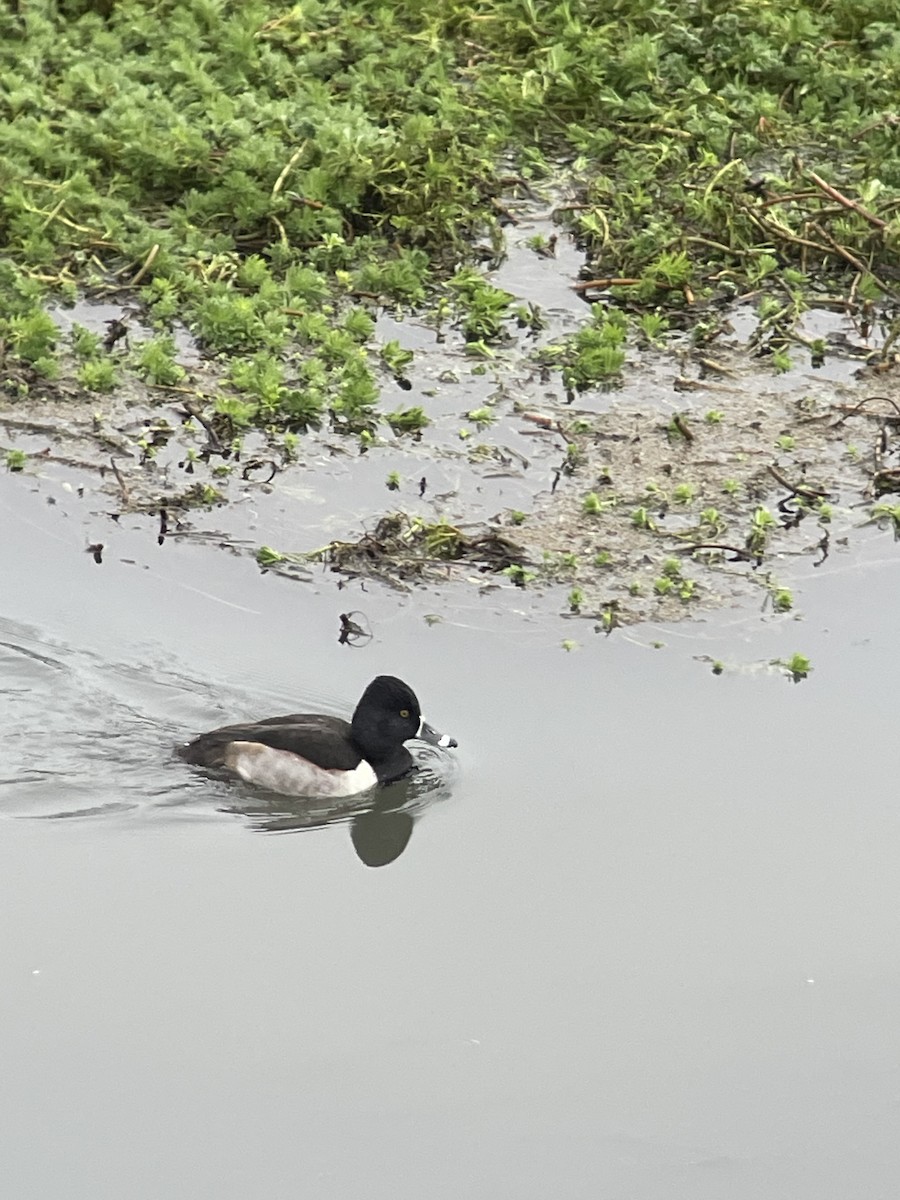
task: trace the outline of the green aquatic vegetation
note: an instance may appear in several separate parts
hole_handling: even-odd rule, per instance
[[[389,490],[394,491],[399,490],[401,483],[401,479],[400,474],[396,471],[392,471],[388,473],[386,480],[386,486]]]
[[[493,409],[489,406],[483,406],[470,410],[466,415],[467,419],[479,425],[485,425],[491,423],[496,419],[496,415]]]
[[[774,660],[773,664],[783,667],[792,681],[796,683],[806,679],[812,670],[811,661],[807,656],[795,652],[788,660]]]
[[[582,504],[582,509],[585,514],[592,515],[598,515],[611,509],[616,506],[616,501],[614,497],[610,497],[601,499],[596,492],[590,492],[584,498]]]
[[[754,557],[761,558],[766,551],[771,534],[777,523],[772,513],[764,507],[758,507],[752,515],[750,531],[746,539],[746,548]]]
[[[186,370],[175,361],[176,349],[174,339],[170,334],[162,334],[145,341],[137,347],[134,359],[136,370],[152,384],[169,387],[179,385],[187,376]]]
[[[702,538],[714,538],[720,536],[728,525],[717,508],[711,506],[701,510],[699,532]]]
[[[280,552],[267,545],[262,545],[256,550],[255,558],[259,566],[264,569],[287,564],[301,564],[307,561],[310,556],[302,553],[294,553]]]
[[[772,603],[774,611],[781,613],[789,612],[793,607],[793,595],[790,589],[776,585],[771,588]]]
[[[619,625],[618,610],[614,602],[608,606],[603,608],[600,614],[600,630],[608,635],[611,631]]]
[[[467,342],[483,345],[497,339],[504,333],[505,323],[509,316],[514,297],[507,292],[495,287],[476,269],[463,266],[448,282],[448,287],[456,295],[461,314],[461,325]]]
[[[376,424],[378,396],[369,366],[353,364],[351,351],[376,353],[370,304],[427,305],[459,322],[471,357],[489,363],[523,308],[471,266],[482,251],[500,261],[498,231],[526,187],[537,193],[563,160],[577,201],[559,217],[572,223],[599,291],[609,300],[574,337],[541,353],[571,391],[614,385],[625,366],[624,325],[642,341],[658,341],[668,323],[698,333],[704,322],[676,310],[758,289],[774,369],[791,367],[784,340],[813,283],[879,306],[892,280],[900,183],[900,145],[890,116],[897,104],[893,10],[886,2],[710,5],[681,0],[598,6],[585,0],[539,5],[527,0],[386,5],[328,0],[286,7],[267,0],[235,5],[192,0],[164,9],[131,0],[7,6],[1,16],[3,187],[0,209],[0,335],[8,350],[47,378],[58,372],[57,333],[39,307],[44,292],[113,287],[139,296],[160,334],[182,320],[214,355],[274,354],[286,369],[275,395],[231,397],[236,423],[304,427],[330,412],[336,427],[361,436]],[[156,384],[177,386],[176,372],[163,355],[142,370]],[[298,343],[317,364],[309,378],[295,356]],[[553,240],[535,237],[531,248],[549,254]],[[523,327],[537,328],[541,318],[531,310]]]
[[[793,435],[783,434],[777,438],[777,448],[783,451],[792,451],[795,447],[796,441]]]
[[[582,391],[601,384],[605,384],[619,375],[625,363],[625,354],[622,348],[627,335],[627,320],[619,310],[608,310],[602,305],[597,304],[593,306],[591,322],[565,341],[548,346],[539,353],[538,358],[544,364],[561,368],[563,383],[570,391]]]
[[[661,340],[662,336],[669,328],[669,320],[658,312],[648,312],[641,315],[637,321],[637,327],[642,336],[651,344],[656,344]]]
[[[526,513],[520,510],[510,510],[509,517],[511,524],[518,526],[522,525],[526,519]]]
[[[263,348],[280,349],[287,340],[288,321],[286,316],[256,297],[242,295],[222,284],[216,284],[213,292],[200,302],[191,328],[204,348],[212,351],[239,353]]]
[[[675,586],[675,581],[667,576],[660,576],[654,582],[654,592],[660,596],[665,596],[672,592]]]
[[[215,411],[228,419],[236,428],[246,428],[252,425],[260,411],[259,403],[252,401],[246,401],[234,396],[219,395],[215,398],[214,405]]]
[[[319,423],[323,416],[324,402],[316,383],[327,375],[324,371],[310,370],[306,373],[314,379],[312,386],[295,386],[285,382],[285,368],[279,359],[264,350],[248,358],[237,358],[232,360],[229,367],[229,381],[236,390],[251,397],[255,403],[245,403],[243,408],[235,406],[230,411],[218,403],[217,410],[227,412],[240,427],[258,420],[303,429]],[[303,366],[310,368],[310,359]],[[306,384],[305,379],[297,384]]]
[[[75,322],[69,334],[69,339],[73,354],[80,360],[95,358],[100,355],[103,341],[100,335]]]
[[[569,606],[570,611],[574,613],[580,613],[585,598],[582,589],[575,587],[570,590],[567,598],[567,602]]]
[[[107,357],[87,359],[79,368],[76,375],[78,382],[89,391],[98,392],[108,392],[113,390],[117,382],[117,370],[115,362]]]
[[[722,411],[720,410],[711,409],[706,412],[704,418],[706,423],[714,425],[722,422],[724,415]]]
[[[20,358],[33,364],[42,361],[52,361],[59,334],[58,328],[52,318],[42,310],[38,309],[21,315],[15,315],[0,324],[0,329],[4,333],[12,351]]]
[[[749,258],[747,266],[747,277],[749,282],[755,285],[760,283],[775,272],[779,266],[778,260],[770,254],[764,253]]]
[[[876,522],[880,523],[886,520],[890,522],[895,540],[900,540],[900,504],[891,505],[886,502],[882,502],[873,506],[871,513],[871,519]]]
[[[210,484],[197,482],[172,501],[176,506],[185,508],[212,507],[225,502],[225,498],[221,492]]]
[[[382,345],[379,354],[388,369],[394,376],[402,378],[414,359],[413,351],[402,349],[398,340],[393,340]]]
[[[647,531],[652,531],[657,528],[648,510],[645,506],[640,506],[632,512],[632,523],[635,528]]]
[[[515,586],[524,588],[530,582],[537,578],[536,573],[519,564],[512,564],[503,569],[501,573],[505,575],[512,581]]]
[[[18,449],[8,449],[4,451],[4,459],[8,470],[12,472],[19,472],[23,471],[27,462],[27,457],[26,453]]]
[[[396,434],[411,433],[415,434],[419,433],[429,425],[429,419],[420,405],[403,410],[399,410],[386,414],[385,418]]]
[[[600,551],[593,557],[593,565],[596,567],[602,567],[611,566],[613,559],[610,551]]]
[[[675,486],[672,493],[672,497],[674,502],[682,505],[686,505],[692,502],[695,498],[699,487],[693,483],[685,482]]]

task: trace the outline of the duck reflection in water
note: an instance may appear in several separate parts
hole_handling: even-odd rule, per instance
[[[447,775],[448,758],[435,751],[423,749],[417,753],[416,769],[401,780],[365,794],[337,799],[287,797],[270,793],[248,794],[246,788],[233,788],[240,796],[221,806],[221,810],[243,816],[254,830],[267,833],[293,833],[319,829],[336,824],[349,824],[350,839],[359,860],[369,867],[385,866],[399,858],[409,844],[415,824],[431,806],[449,798],[452,780]]]

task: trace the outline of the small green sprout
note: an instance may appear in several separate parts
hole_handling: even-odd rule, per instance
[[[774,351],[772,357],[772,364],[777,373],[785,373],[791,370],[793,365],[792,361],[788,352],[783,348]]]
[[[584,602],[584,592],[579,588],[575,587],[569,592],[567,600],[569,605],[570,611],[574,613],[579,613]]]
[[[678,579],[681,574],[681,563],[679,559],[672,557],[668,557],[664,562],[662,568],[662,574],[666,577],[672,579]]]
[[[789,612],[793,607],[793,596],[790,589],[783,587],[776,587],[772,594],[772,599],[773,607],[776,612],[782,613]]]
[[[87,359],[78,370],[77,375],[79,383],[89,391],[100,392],[109,392],[116,386],[116,367],[113,361],[107,358]]]
[[[605,567],[611,565],[612,561],[612,555],[610,551],[605,550],[599,552],[594,556],[593,563],[595,567]]]
[[[723,674],[725,670],[725,664],[720,660],[713,660],[711,667],[712,673],[717,676]]]
[[[577,649],[578,645],[577,641],[570,639],[563,639],[561,643],[562,648],[567,652],[571,652]]]
[[[654,581],[654,590],[656,594],[662,597],[666,596],[671,593],[675,585],[673,579],[667,576],[661,576]]]
[[[789,660],[776,660],[776,664],[784,667],[792,681],[796,683],[806,679],[813,668],[808,657],[799,653],[794,653]]]
[[[512,564],[505,568],[502,573],[506,575],[513,583],[517,587],[524,588],[526,584],[532,581],[536,578],[536,573],[528,570],[523,566],[519,564]]]
[[[763,507],[755,509],[751,522],[751,529],[746,540],[746,549],[756,557],[762,557],[765,551],[772,528],[776,524],[775,519],[771,512]]]
[[[695,580],[691,579],[682,579],[678,581],[678,591],[679,597],[684,603],[694,599],[697,585]]]
[[[724,493],[733,496],[739,492],[741,485],[736,479],[726,479],[721,487]]]
[[[395,411],[387,414],[385,418],[396,434],[410,433],[419,434],[429,423],[429,419],[420,405],[408,409]]]
[[[414,352],[402,348],[397,340],[393,340],[384,344],[381,349],[380,356],[390,372],[396,376],[402,376],[407,368],[414,360]]]
[[[646,507],[642,506],[633,511],[632,516],[632,524],[636,528],[648,531],[652,531],[657,528]]]
[[[8,449],[4,455],[7,468],[10,472],[21,472],[24,468],[27,461],[27,457],[26,453],[18,449]]]
[[[785,434],[778,436],[777,443],[777,447],[784,451],[789,451],[795,449],[795,439],[792,435]]]
[[[466,415],[467,419],[477,424],[487,424],[491,422],[495,419],[495,414],[490,406],[484,406],[468,411]]]
[[[610,507],[609,502],[605,502],[600,499],[596,492],[590,492],[584,498],[582,505],[583,512],[590,515],[598,515]]]
[[[287,561],[286,556],[267,545],[260,546],[256,553],[256,561],[262,568],[267,568]]]
[[[712,409],[706,412],[704,419],[708,424],[717,424],[721,423],[724,417],[724,413],[720,410]]]
[[[656,342],[669,326],[666,318],[655,312],[649,312],[642,315],[638,321],[638,327],[642,335],[651,343]]]
[[[708,532],[712,536],[716,536],[720,534],[724,531],[726,524],[719,511],[714,507],[708,507],[703,509],[700,515],[700,523],[703,530]]]
[[[78,323],[74,323],[69,334],[73,353],[76,357],[83,360],[95,357],[100,353],[102,339],[100,335],[91,331]]]
[[[522,525],[526,518],[526,513],[520,510],[512,510],[509,514],[511,524],[518,526]]]
[[[607,634],[612,633],[610,632],[619,625],[616,607],[612,603],[609,606],[603,609],[600,615],[601,629]]]
[[[690,483],[680,483],[674,489],[672,494],[674,502],[684,505],[691,503],[695,497],[697,492],[697,485]]]
[[[883,502],[874,506],[871,512],[871,516],[873,520],[879,522],[886,519],[891,521],[893,528],[894,540],[900,540],[900,504],[893,505]]]
[[[628,586],[629,593],[632,597],[636,597],[642,594],[643,590],[643,586],[640,581],[634,580]]]
[[[386,486],[388,490],[395,491],[399,490],[401,481],[401,477],[397,471],[392,471],[388,473],[386,480]]]

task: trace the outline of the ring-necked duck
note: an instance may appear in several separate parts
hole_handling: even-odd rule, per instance
[[[356,707],[351,722],[325,714],[296,714],[223,727],[203,734],[177,751],[189,763],[210,768],[225,768],[245,781],[285,794],[305,796],[349,796],[408,774],[415,762],[403,743],[415,737],[443,748],[458,746],[455,739],[440,734],[422,720],[418,699],[408,685],[393,676],[378,676],[368,685]]]

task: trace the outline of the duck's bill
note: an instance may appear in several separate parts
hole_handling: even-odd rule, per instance
[[[457,740],[445,734],[441,734],[423,720],[422,720],[417,734],[417,738],[442,748],[454,748],[458,746]]]

